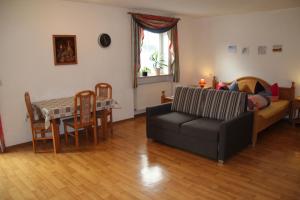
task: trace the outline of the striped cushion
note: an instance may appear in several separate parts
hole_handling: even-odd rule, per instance
[[[177,87],[175,91],[174,99],[172,105],[171,110],[174,111],[180,112],[184,112],[188,113],[187,111],[189,110],[190,106],[191,99],[193,95],[194,89],[196,88],[186,87]]]
[[[198,116],[202,116],[207,92],[209,90],[204,89],[196,88],[191,102],[190,111],[189,109],[189,114]]]
[[[205,98],[207,91],[199,88],[187,87],[177,87],[175,91],[174,99],[171,110],[174,111],[182,112],[187,113],[192,115],[201,116],[202,114],[203,109],[205,100]]]
[[[238,92],[222,91],[212,90],[208,90],[206,97],[205,103],[204,104],[204,108],[202,117],[205,117],[213,119],[224,120],[229,120],[238,116],[245,111],[245,110],[247,95],[246,93]]]

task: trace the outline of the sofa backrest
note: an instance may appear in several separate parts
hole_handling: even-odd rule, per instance
[[[171,109],[173,111],[181,112],[193,115],[200,117],[204,117],[213,119],[224,120],[228,120],[236,117],[242,113],[246,111],[247,94],[242,92],[233,92],[217,90],[209,89],[204,89],[189,87],[176,87],[174,98]]]
[[[243,92],[233,92],[221,90],[208,90],[206,97],[202,114],[202,117],[210,118],[214,119],[223,120],[229,120],[239,116],[240,114],[245,112],[246,111],[247,101],[247,93]]]
[[[172,105],[171,110],[174,111],[187,113],[192,115],[201,116],[205,100],[205,96],[207,92],[208,91],[199,88],[189,87],[177,87],[175,91],[174,99]]]

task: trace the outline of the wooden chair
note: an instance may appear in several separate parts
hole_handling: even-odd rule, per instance
[[[24,98],[25,96],[25,101],[31,126],[32,132],[32,140],[33,148],[34,152],[37,152],[37,148],[36,147],[37,141],[41,141],[41,140],[45,141],[48,140],[52,140],[54,152],[56,153],[56,148],[55,137],[53,133],[50,129],[45,129],[45,124],[44,119],[35,120],[34,117],[34,113],[32,105],[30,98],[30,96],[28,92],[25,92]],[[47,132],[48,133],[51,132],[51,136],[49,137],[46,136]]]
[[[76,94],[74,98],[74,118],[66,119],[62,121],[64,122],[65,138],[66,144],[68,144],[68,137],[71,136],[75,138],[75,143],[76,147],[79,147],[79,129],[85,128],[86,137],[88,133],[88,128],[93,127],[94,144],[97,144],[97,134],[96,127],[97,129],[96,116],[96,96],[94,92],[89,90],[85,90],[87,91],[82,91]],[[74,133],[69,133],[68,131],[68,127],[70,127],[74,129]]]
[[[110,84],[106,83],[99,83],[95,85],[95,92],[98,97],[111,99],[112,97],[112,86]],[[107,124],[110,129],[111,135],[113,135],[113,123],[112,110],[111,108],[107,111],[107,115],[109,118],[109,120]],[[104,111],[96,111],[97,123],[99,118],[100,118],[102,122],[103,112]],[[97,126],[98,127],[99,127],[98,123]]]

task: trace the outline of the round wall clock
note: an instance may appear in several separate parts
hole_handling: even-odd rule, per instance
[[[100,46],[104,48],[108,47],[111,43],[111,39],[109,35],[105,33],[104,33],[100,35],[99,34],[98,42]]]

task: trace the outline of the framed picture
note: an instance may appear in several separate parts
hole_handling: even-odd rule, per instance
[[[277,52],[278,53],[282,52],[283,48],[282,45],[273,45],[273,47],[272,51],[276,53]]]
[[[261,45],[263,46],[258,46],[258,55],[266,55],[267,53],[267,46],[265,46]]]
[[[228,45],[228,52],[231,53],[237,53],[237,46],[235,45]]]
[[[243,47],[241,52],[243,56],[244,55],[249,55],[250,53],[250,48],[248,47]]]
[[[55,65],[64,65],[77,64],[77,54],[76,39],[76,35],[53,35],[53,45],[54,57],[54,61]]]

